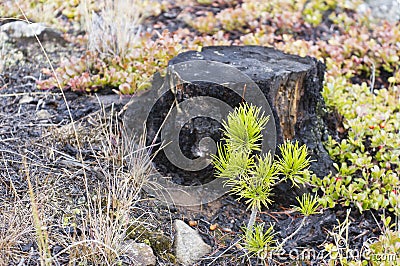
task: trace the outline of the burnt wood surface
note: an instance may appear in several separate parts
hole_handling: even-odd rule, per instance
[[[332,170],[332,161],[321,143],[326,140],[329,133],[334,134],[334,132],[328,132],[328,127],[324,118],[327,114],[325,110],[325,105],[321,93],[323,85],[325,66],[314,58],[287,54],[272,48],[259,46],[212,46],[203,48],[202,52],[190,51],[180,54],[169,62],[170,65],[192,60],[211,60],[234,66],[247,75],[258,85],[266,97],[274,115],[277,134],[277,144],[282,143],[284,139],[296,140],[308,146],[313,162],[311,168],[320,178],[326,175]]]

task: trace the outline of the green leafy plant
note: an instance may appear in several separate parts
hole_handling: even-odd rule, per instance
[[[344,117],[343,126],[347,133],[347,137],[338,142],[330,137],[326,143],[326,147],[330,155],[336,162],[334,166],[337,170],[336,174],[327,176],[322,179],[313,178],[312,182],[317,188],[322,190],[324,195],[319,202],[325,206],[332,207],[339,203],[346,205],[353,203],[361,210],[386,208],[399,215],[399,198],[397,190],[400,185],[400,158],[400,137],[399,133],[400,127],[399,119],[400,95],[398,87],[393,85],[386,89],[372,91],[366,84],[348,86],[344,83],[328,83],[324,95],[328,105],[337,109]],[[394,77],[390,80],[395,81]]]
[[[211,13],[206,13],[206,16],[195,17],[194,19],[187,19],[186,21],[190,26],[203,33],[210,34],[222,29],[225,32],[234,32],[249,33],[265,27],[274,31],[285,32],[291,32],[295,23],[301,18],[301,12],[299,12],[303,1],[260,1],[254,1],[247,0],[231,4],[233,7],[221,10],[216,16],[211,16]]]
[[[153,41],[150,34],[141,37],[139,44],[133,48],[129,54],[126,54],[124,58],[117,56],[111,56],[88,51],[80,58],[73,58],[64,60],[56,70],[55,75],[48,70],[46,72],[51,78],[37,82],[39,89],[50,89],[58,86],[57,79],[59,80],[62,88],[69,89],[76,91],[83,91],[90,92],[99,90],[100,88],[109,87],[114,89],[121,94],[131,94],[149,87],[152,75],[159,70],[163,74],[168,61],[180,51],[181,46],[176,44],[176,40],[168,35],[166,30],[157,40]]]
[[[115,1],[104,0],[99,3],[100,7],[99,14],[94,11],[88,0],[84,4],[84,16],[86,23],[86,30],[88,34],[88,51],[79,58],[74,57],[62,61],[61,65],[53,73],[46,69],[44,73],[51,77],[38,82],[38,89],[49,89],[60,86],[64,89],[70,89],[74,91],[81,91],[92,92],[105,87],[109,87],[122,94],[131,94],[149,87],[152,75],[158,71],[163,71],[169,60],[179,52],[181,47],[174,38],[170,38],[166,32],[158,34],[158,40],[152,40],[153,34],[141,34],[141,23],[147,16],[154,15],[160,12],[160,5],[149,1],[138,1],[134,0],[126,1],[119,0]]]
[[[395,231],[389,230],[391,231],[386,232],[379,237],[378,241],[370,245],[371,253],[369,260],[372,265],[383,265],[387,266],[392,265],[398,265],[400,262],[399,254],[400,250],[399,244],[400,240],[400,235],[399,231]]]
[[[81,15],[78,8],[80,1],[74,0],[43,0],[21,1],[4,0],[6,1],[2,1],[2,7],[0,10],[0,18],[6,18],[21,19],[25,20],[25,16],[29,21],[48,24],[61,30],[66,31],[71,26],[66,23],[65,18],[74,24],[81,18]],[[95,5],[95,1],[90,1],[89,6],[94,7]]]
[[[326,15],[328,11],[339,9],[343,12],[344,9],[352,10],[356,10],[356,8],[363,2],[359,0],[346,1],[338,0],[318,0],[316,1],[306,1],[302,12],[304,20],[314,26],[318,26]]]

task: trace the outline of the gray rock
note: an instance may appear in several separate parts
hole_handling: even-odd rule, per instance
[[[400,0],[366,0],[365,3],[361,4],[358,9],[358,12],[362,14],[366,13],[369,9],[371,12],[371,18],[373,19],[384,20],[382,19],[392,22],[400,21]]]
[[[47,120],[47,119],[51,118],[51,114],[46,110],[39,110],[38,112],[37,110],[36,116],[38,120]]]
[[[196,230],[193,229],[184,222],[180,220],[175,220],[174,225],[176,231],[175,240],[175,251],[177,260],[184,265],[192,265],[202,257],[211,251],[211,247],[204,242]]]
[[[135,240],[127,240],[124,244],[125,255],[128,256],[133,265],[149,266],[156,265],[156,258],[151,247],[144,243],[137,243],[133,241]]]
[[[28,104],[34,101],[34,98],[32,96],[28,95],[24,95],[19,101],[20,106],[21,105],[24,104]]]
[[[49,39],[58,41],[65,42],[60,32],[56,30],[52,29],[41,23],[28,23],[24,21],[14,21],[5,24],[0,27],[0,32],[5,33],[9,39],[15,40],[22,39],[36,39],[36,35],[42,40],[49,40]]]
[[[46,28],[43,24],[39,23],[32,23],[30,24],[26,22],[22,21],[15,21],[3,25],[2,27],[1,25],[1,30],[5,32],[12,38],[33,37],[36,35],[40,35]]]

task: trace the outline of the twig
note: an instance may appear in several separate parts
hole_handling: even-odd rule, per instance
[[[284,239],[276,249],[279,250],[281,249],[286,242],[299,232],[304,225],[305,225],[305,221],[307,218],[307,216],[304,216],[299,227],[290,235]]]
[[[23,93],[13,93],[5,94],[1,94],[0,97],[12,97],[28,95],[40,95],[44,94],[57,95],[61,95],[61,93],[44,92],[25,92]]]
[[[208,264],[206,265],[209,266],[214,265],[213,263],[220,257],[227,252],[242,240],[240,239],[238,240],[228,248],[226,249],[218,256],[212,261]]]

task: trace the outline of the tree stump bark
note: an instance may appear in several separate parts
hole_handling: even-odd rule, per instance
[[[277,134],[277,146],[286,139],[296,140],[307,145],[313,160],[311,168],[320,178],[326,175],[332,170],[332,161],[321,143],[326,140],[330,132],[325,118],[327,114],[325,110],[325,104],[321,94],[325,68],[324,64],[311,57],[303,57],[287,54],[272,48],[257,46],[216,46],[212,47],[204,47],[201,52],[191,51],[180,54],[169,62],[170,65],[192,60],[211,60],[234,66],[247,75],[258,85],[266,97],[274,115]]]
[[[164,126],[163,122],[170,114],[171,107],[180,105],[189,99],[201,96],[207,96],[225,102],[233,108],[243,102],[241,95],[247,93],[245,88],[238,94],[226,89],[223,85],[225,75],[229,75],[239,83],[243,74],[258,86],[268,102],[270,108],[266,113],[272,115],[276,134],[273,145],[279,146],[285,139],[296,140],[307,145],[312,159],[311,170],[320,177],[327,175],[332,169],[332,161],[324,148],[323,143],[330,133],[325,119],[326,115],[325,106],[321,93],[323,82],[325,65],[313,58],[286,54],[272,48],[257,46],[215,46],[203,48],[202,52],[190,51],[179,54],[169,62],[169,68],[198,60],[206,62],[218,62],[230,66],[242,74],[220,73],[221,83],[216,81],[212,84],[206,82],[187,83],[179,90],[173,83],[167,91],[161,87],[170,81],[163,80],[158,76],[155,80],[152,89],[139,96],[134,97],[125,115],[125,123],[129,132],[141,125],[136,123],[144,118],[137,119],[138,114],[149,113],[146,118],[147,140],[147,145],[160,142],[159,129]],[[175,124],[182,127],[178,134],[177,142],[184,156],[194,159],[202,156],[201,140],[207,137],[216,142],[222,137],[221,124],[213,119],[208,120],[203,117],[193,117]],[[171,162],[171,158],[161,149],[154,158],[155,167],[164,174],[171,177],[174,182],[183,185],[196,185],[208,182],[213,179],[213,168],[211,164],[199,171],[181,169]],[[215,69],[211,68],[192,69],[191,77],[196,77],[196,70],[199,75],[208,75],[216,76]],[[293,199],[297,192],[287,194],[290,189],[287,185],[279,188],[286,193],[276,193]],[[201,105],[192,107],[199,113],[206,114]],[[158,98],[152,104],[150,98]],[[255,89],[251,85],[247,90]],[[172,157],[180,157],[174,153]],[[215,154],[215,149],[210,152]],[[215,111],[209,110],[210,114]]]

